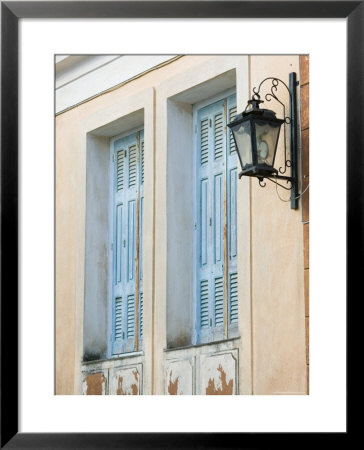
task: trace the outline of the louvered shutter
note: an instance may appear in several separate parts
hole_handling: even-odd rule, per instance
[[[238,316],[238,285],[237,262],[237,192],[238,170],[238,158],[231,130],[227,126],[227,140],[228,144],[227,155],[227,210],[227,217],[228,257],[228,314],[229,336],[233,336],[237,335]],[[236,96],[232,95],[227,98],[227,110],[228,122],[231,122],[237,113],[236,100]]]
[[[223,277],[224,243],[223,237],[224,231],[224,192],[226,139],[224,132],[224,102],[220,101],[199,110],[197,116],[198,124],[198,152],[199,220],[199,232],[200,238],[198,278],[199,282],[198,297],[198,306],[199,338],[200,342],[207,342],[214,339],[223,338],[224,326],[224,296]]]
[[[123,316],[123,310],[122,312],[123,307],[122,302],[122,297],[121,299],[120,297],[115,299],[115,309],[114,330],[114,337],[116,341],[121,341],[123,338],[123,322],[122,324]]]
[[[139,221],[139,253],[142,254],[142,247],[140,243],[142,239],[142,207],[139,203],[139,220],[137,216],[137,206],[141,199],[141,141],[142,131],[114,141],[113,149],[114,175],[113,211],[114,209],[113,253],[114,259],[112,305],[112,333],[113,339],[112,354],[134,351],[135,347],[136,322],[137,318],[136,309],[136,279],[138,275],[136,262],[137,240],[137,225]],[[142,291],[139,290],[139,298]],[[138,327],[140,330],[140,321]]]
[[[200,283],[200,288],[199,297],[200,303],[199,307],[200,311],[200,325],[201,329],[204,329],[209,328],[210,324],[209,298],[208,284],[208,280],[201,280]]]
[[[202,108],[197,112],[197,123],[198,207],[198,226],[199,240],[198,257],[197,317],[199,342],[206,342],[223,339],[225,335],[225,321],[233,323],[237,322],[237,315],[236,224],[236,195],[237,155],[226,124],[229,116],[235,115],[236,109],[234,95],[226,99]],[[227,230],[228,242],[225,242],[224,233],[225,226]],[[227,255],[228,271],[223,267]],[[230,290],[230,279],[232,275],[234,281]],[[232,297],[234,302],[234,308],[230,307]]]
[[[140,175],[140,213],[139,228],[139,337],[142,343],[143,333],[143,225],[144,203],[144,133],[142,130],[140,133]]]

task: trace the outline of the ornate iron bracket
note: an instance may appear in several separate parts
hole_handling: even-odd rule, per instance
[[[292,183],[293,179],[291,177],[281,176],[280,176],[276,175],[278,176],[266,177],[265,178],[281,187],[286,190],[292,190]],[[284,180],[291,183],[290,187],[284,186],[276,181],[275,180],[275,179]],[[264,188],[266,185],[265,181],[264,183],[264,178],[258,177],[259,185]],[[243,176],[243,172],[242,171],[239,175],[239,180]]]
[[[282,175],[277,175],[268,179],[283,188],[291,191],[291,209],[297,209],[298,205],[298,184],[297,143],[297,94],[296,90],[298,83],[296,77],[296,72],[289,73],[289,87],[281,80],[275,77],[270,77],[266,78],[259,84],[258,88],[254,87],[253,90],[253,99],[258,100],[260,99],[260,91],[261,87],[267,80],[271,80],[272,85],[269,92],[265,95],[265,101],[271,101],[272,98],[282,105],[283,109],[284,125],[284,152],[285,160],[284,167],[279,167],[279,173]],[[290,117],[286,115],[286,109],[284,103],[280,101],[276,94],[280,83],[286,88],[289,94],[290,102]],[[286,139],[286,126],[290,126],[290,159],[287,158]],[[274,181],[274,179],[290,181],[292,187],[288,188]],[[281,176],[286,173],[287,168],[291,168],[291,177]],[[259,182],[260,187],[265,187],[265,184],[261,178]],[[239,173],[239,179],[241,176]]]

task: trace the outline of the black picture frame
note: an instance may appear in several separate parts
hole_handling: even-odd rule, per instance
[[[18,277],[18,158],[18,23],[21,18],[223,18],[347,18],[347,252],[347,300],[361,291],[359,284],[364,272],[363,253],[363,187],[364,121],[364,1],[238,1],[197,1],[193,2],[175,1],[95,1],[91,2],[73,1],[68,2],[54,1],[1,2],[1,380],[1,448],[13,449],[118,448],[132,449],[141,448],[256,448],[277,438],[277,434],[235,433],[94,433],[18,433],[18,377],[18,341]],[[295,448],[292,441],[297,439],[297,434],[280,435],[280,447]],[[326,441],[327,436],[315,434],[315,444]],[[335,440],[348,439],[349,433],[338,433]],[[299,437],[301,446],[309,438],[309,432]]]

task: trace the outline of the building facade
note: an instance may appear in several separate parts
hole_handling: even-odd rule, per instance
[[[119,395],[152,394],[161,395],[308,394],[308,189],[308,57],[304,55],[185,55],[134,55],[70,56],[56,56],[56,394]],[[234,142],[227,124],[238,113],[244,110],[254,87],[267,77],[277,77],[287,84],[289,72],[296,72],[298,81],[299,153],[300,192],[305,191],[296,210],[290,209],[289,193],[271,183],[262,188],[256,179],[238,176],[241,171]],[[284,139],[289,140],[288,131],[280,135],[277,166],[282,166]],[[283,116],[281,105],[272,101],[264,106]],[[289,111],[288,92],[282,89],[278,96]]]

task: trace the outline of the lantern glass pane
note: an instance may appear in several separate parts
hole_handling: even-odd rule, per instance
[[[258,164],[266,164],[273,167],[274,162],[275,152],[279,135],[280,128],[280,124],[274,124],[259,122],[255,122],[256,138],[257,152]]]
[[[232,128],[234,135],[236,145],[239,155],[241,161],[242,169],[244,169],[248,165],[252,165],[253,162],[252,157],[251,132],[251,126],[249,121],[238,124]]]

